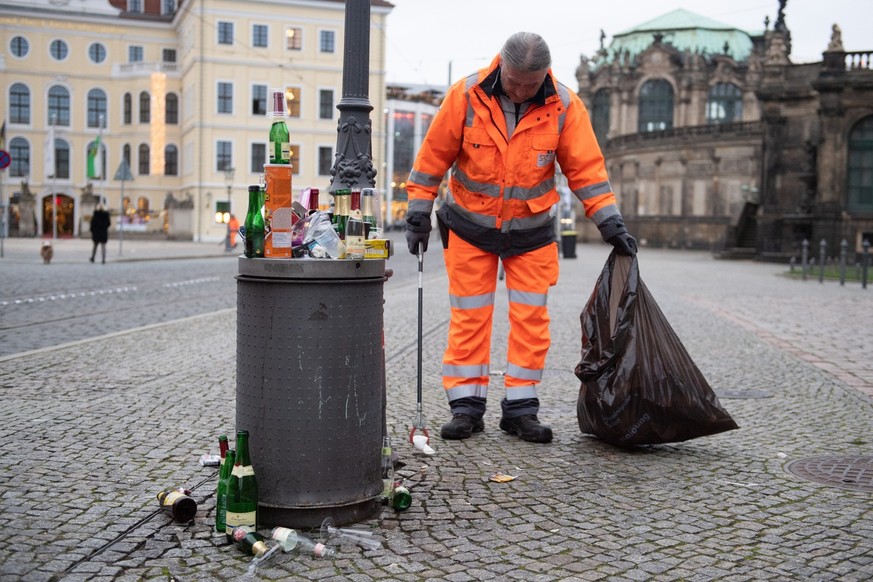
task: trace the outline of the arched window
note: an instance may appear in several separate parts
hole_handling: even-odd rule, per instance
[[[150,171],[150,149],[148,145],[143,143],[139,147],[138,151],[139,157],[138,161],[139,175],[149,175]]]
[[[30,172],[30,146],[26,139],[19,137],[13,137],[9,143],[9,151],[11,158],[11,162],[9,168],[11,177],[28,177]]]
[[[132,97],[130,93],[125,93],[123,100],[123,113],[124,119],[123,121],[126,126],[132,123]]]
[[[741,89],[732,83],[718,83],[709,90],[706,108],[706,116],[708,124],[713,124],[728,123],[742,120],[743,97]]]
[[[178,124],[179,120],[178,119],[178,96],[174,93],[167,93],[165,100],[165,122],[168,124]]]
[[[639,99],[639,116],[638,131],[642,133],[669,129],[673,128],[673,106],[674,94],[672,86],[668,81],[661,79],[653,79],[645,82],[641,87]]]
[[[139,98],[139,123],[150,123],[150,95],[146,92],[141,92]]]
[[[124,144],[123,149],[123,158],[127,163],[129,168],[130,166],[131,168],[131,149],[130,144]]]
[[[164,153],[165,162],[164,169],[164,174],[168,176],[178,176],[178,148],[174,145],[166,145]]]
[[[107,98],[105,92],[99,89],[93,89],[89,91],[87,99],[87,124],[89,128],[101,128],[101,115],[103,120],[102,126],[105,126],[106,115],[107,111]]]
[[[605,145],[609,129],[610,107],[610,92],[606,89],[601,89],[595,93],[592,106],[592,124],[596,138],[602,149]]]
[[[50,125],[54,119],[54,124],[60,126],[70,126],[70,100],[69,91],[65,88],[57,85],[49,88],[48,99],[48,118]]]
[[[28,87],[21,83],[15,83],[10,87],[9,94],[9,105],[10,123],[26,124],[30,124],[30,92]]]
[[[848,179],[848,210],[854,212],[868,212],[873,211],[873,116],[868,116],[855,124],[850,133],[848,145],[849,150],[847,171]]]
[[[60,179],[70,179],[70,145],[64,140],[55,138],[55,178]]]

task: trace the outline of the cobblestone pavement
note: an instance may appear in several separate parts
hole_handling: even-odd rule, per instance
[[[387,512],[358,526],[374,528],[384,547],[376,551],[342,543],[332,560],[284,553],[257,572],[260,579],[362,580],[870,580],[873,576],[873,486],[868,465],[866,486],[818,484],[787,471],[791,462],[824,455],[864,460],[873,458],[873,365],[869,356],[871,291],[855,286],[787,280],[781,265],[715,261],[706,253],[644,249],[640,254],[641,277],[740,429],[683,443],[623,450],[579,433],[575,413],[578,382],[571,372],[580,358],[579,316],[607,256],[607,247],[580,245],[578,259],[561,260],[562,278],[549,297],[553,342],[541,391],[541,419],[555,428],[555,441],[547,446],[522,442],[498,430],[500,385],[494,381],[485,432],[459,443],[433,438],[435,457],[418,456],[404,441],[415,412],[417,282],[387,280],[385,287],[385,331],[389,430],[404,466],[398,471],[413,493],[413,507],[402,513]],[[234,432],[236,313],[226,311],[0,360],[0,454],[7,469],[0,473],[0,507],[8,534],[0,542],[0,580],[235,580],[244,577],[250,560],[213,531],[215,470],[198,466],[199,455],[214,450],[217,434]],[[434,244],[425,261],[424,412],[434,433],[448,415],[438,376],[448,317],[445,275]],[[156,510],[155,491],[179,483],[191,487],[200,509],[192,524],[174,524]],[[505,290],[499,288],[491,368],[502,368],[507,327]],[[497,471],[518,477],[507,484],[488,481]]]

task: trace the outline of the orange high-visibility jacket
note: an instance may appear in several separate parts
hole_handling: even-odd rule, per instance
[[[509,139],[499,99],[494,93],[494,86],[498,83],[500,60],[499,54],[489,66],[458,82],[450,88],[425,138],[407,182],[410,212],[431,213],[439,184],[447,171],[452,168],[445,203],[439,216],[451,229],[476,246],[506,256],[532,250],[554,241],[554,226],[549,211],[560,199],[555,182],[556,160],[567,179],[569,187],[584,206],[585,214],[598,225],[608,217],[620,214],[608,178],[602,154],[596,141],[586,108],[577,95],[555,80],[550,69],[545,79],[542,103],[532,105],[523,116]]]

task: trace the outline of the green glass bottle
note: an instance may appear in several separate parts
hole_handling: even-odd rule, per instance
[[[232,538],[244,552],[253,556],[259,558],[265,554],[269,548],[264,537],[255,531],[251,527],[245,526],[235,527],[231,533]]]
[[[249,455],[249,432],[241,429],[237,434],[235,462],[228,482],[227,493],[227,507],[225,519],[226,526],[225,530],[228,542],[232,542],[231,535],[234,527],[247,526],[257,529],[258,495],[258,485]]]
[[[230,477],[235,461],[235,449],[227,450],[221,466],[216,494],[216,521],[215,526],[217,532],[226,532],[227,491]]]
[[[361,206],[363,218],[365,225],[365,238],[371,238],[371,233],[377,234],[377,221],[375,213],[375,203],[376,189],[372,188],[363,188],[361,192],[362,196]]]
[[[391,497],[391,493],[394,487],[394,466],[391,458],[392,452],[390,437],[386,435],[383,438],[383,442],[381,452],[381,475],[383,486],[381,497],[383,504],[387,504]]]
[[[391,497],[390,504],[396,511],[404,511],[410,507],[412,502],[411,494],[406,487],[398,485],[394,487]]]
[[[284,94],[282,90],[274,88],[272,91],[272,123],[269,136],[269,163],[274,164],[290,164],[290,137],[288,128],[285,121],[285,107]]]
[[[341,239],[345,241],[346,228],[349,218],[351,199],[351,189],[339,189],[334,192],[334,207],[333,222],[334,228]]]
[[[245,221],[245,240],[244,255],[249,258],[262,258],[264,255],[264,238],[265,234],[264,221],[262,212],[263,202],[263,189],[258,185],[251,185],[248,187],[249,199],[248,209]]]

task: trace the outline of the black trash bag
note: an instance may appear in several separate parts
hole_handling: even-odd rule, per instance
[[[637,258],[618,254],[613,249],[580,318],[582,331],[582,358],[574,372],[581,382],[577,406],[577,414],[580,430],[610,443],[623,446],[677,442],[740,428],[723,408],[717,397],[671,327],[640,277]]]

